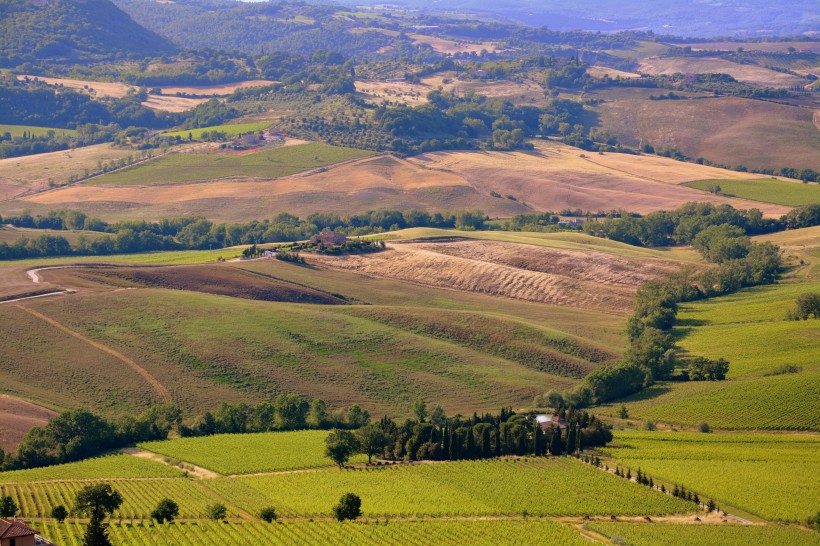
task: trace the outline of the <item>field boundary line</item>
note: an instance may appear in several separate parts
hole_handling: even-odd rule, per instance
[[[170,393],[159,381],[144,368],[134,361],[121,353],[100,343],[95,341],[88,337],[67,327],[59,322],[33,309],[17,304],[16,307],[48,323],[73,337],[77,338],[110,355],[124,363],[146,380],[156,392],[163,402],[168,403],[172,400]]]
[[[202,479],[213,479],[222,477],[222,475],[203,467],[195,465],[186,461],[180,460],[180,463],[186,465],[186,469],[166,461],[166,457],[160,454],[139,448],[125,448],[120,451],[125,454],[150,460],[188,473]]]

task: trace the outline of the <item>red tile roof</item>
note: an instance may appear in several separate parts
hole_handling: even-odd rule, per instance
[[[0,539],[12,538],[34,535],[38,532],[29,527],[21,521],[17,520],[10,520],[0,519]]]

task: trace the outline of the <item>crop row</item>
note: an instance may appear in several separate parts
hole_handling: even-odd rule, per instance
[[[282,545],[298,544],[311,545],[337,544],[425,546],[431,544],[469,544],[479,546],[526,544],[537,546],[580,546],[586,543],[575,529],[549,520],[532,519],[526,520],[466,521],[397,521],[374,523],[300,522],[272,524],[240,522],[231,523],[189,522],[168,525],[114,524],[109,527],[109,533],[114,545],[153,546],[212,546],[243,546],[249,544]],[[79,523],[46,523],[36,526],[46,538],[65,546],[80,546],[84,525]]]
[[[130,455],[114,455],[90,459],[79,462],[57,465],[34,469],[0,472],[0,483],[27,483],[39,481],[96,479],[115,478],[166,478],[181,477],[182,473],[170,466]]]
[[[740,525],[727,525],[655,524],[649,525],[637,523],[594,523],[589,526],[594,530],[612,539],[618,535],[623,539],[617,543],[645,546],[677,546],[683,544],[703,546],[746,546],[756,544],[800,546],[815,546],[820,543],[817,534],[791,526],[771,525],[762,526]]]

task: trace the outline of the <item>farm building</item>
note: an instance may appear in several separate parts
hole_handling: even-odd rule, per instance
[[[0,519],[0,546],[34,546],[38,544],[51,544],[41,539],[37,541],[37,531],[29,527],[23,522],[15,518],[11,520],[4,519]]]
[[[311,242],[315,244],[320,244],[324,246],[344,246],[347,242],[347,237],[343,234],[336,233],[331,231],[318,234],[311,238]]]
[[[262,252],[261,256],[265,258],[269,258],[274,256],[275,254],[276,253],[270,250],[266,250]]]
[[[536,416],[536,421],[543,431],[547,431],[551,427],[556,427],[560,429],[567,429],[567,423],[565,419],[557,415],[543,414]]]

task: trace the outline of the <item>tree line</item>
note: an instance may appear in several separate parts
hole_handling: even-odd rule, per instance
[[[51,211],[46,215],[33,216],[27,212],[16,216],[0,217],[0,224],[10,224],[16,227],[57,230],[82,230],[100,233],[97,237],[81,236],[73,248],[66,238],[58,235],[46,234],[33,238],[22,238],[12,244],[0,242],[0,260],[76,255],[106,255],[152,251],[205,249],[225,248],[229,246],[298,241],[309,238],[325,230],[334,230],[350,236],[364,235],[413,227],[429,227],[474,230],[484,228],[486,217],[481,210],[467,210],[431,213],[419,210],[404,211],[384,209],[344,217],[330,213],[314,213],[303,219],[287,213],[280,213],[271,219],[240,224],[215,223],[201,217],[168,218],[157,221],[133,220],[108,223],[78,211],[68,210]]]
[[[470,417],[458,416],[448,417],[439,405],[428,412],[427,404],[418,400],[414,406],[414,417],[399,423],[386,416],[376,422],[368,423],[355,431],[333,430],[326,440],[326,454],[342,468],[354,453],[365,454],[370,464],[373,457],[394,461],[486,459],[509,455],[532,455],[536,456],[574,454],[588,447],[603,446],[613,439],[610,428],[588,412],[559,407],[557,413],[563,426],[551,423],[543,429],[532,414],[517,414],[510,408],[503,408],[499,414],[474,414]]]

